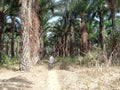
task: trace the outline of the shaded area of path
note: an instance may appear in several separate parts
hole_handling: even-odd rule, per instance
[[[18,77],[13,77],[9,79],[6,79],[0,80],[0,90],[18,90],[18,88],[21,90],[25,90],[26,88],[26,90],[31,88],[32,86],[32,82],[28,81],[21,77],[17,76]]]
[[[45,90],[61,90],[61,88],[58,80],[58,76],[55,70],[52,70],[48,71],[47,85],[47,89]]]
[[[22,76],[24,76],[22,72],[18,71],[14,72],[16,71],[5,70],[1,72],[0,73],[0,90],[27,90],[32,88],[33,84],[33,83],[24,77]]]

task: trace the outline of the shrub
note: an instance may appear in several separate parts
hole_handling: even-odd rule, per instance
[[[17,64],[19,60],[17,59],[19,58],[12,58],[9,56],[4,54],[3,56],[2,54],[2,58],[0,62],[0,66],[7,66]]]

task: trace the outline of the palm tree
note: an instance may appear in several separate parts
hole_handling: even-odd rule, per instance
[[[116,33],[116,29],[115,16],[117,10],[118,2],[120,2],[120,0],[108,0],[108,5],[111,12],[111,15],[112,27],[111,40],[112,40],[111,43],[111,51],[113,51],[116,46],[116,44],[117,42],[115,37]]]
[[[29,32],[30,36],[29,39],[30,37],[30,46],[31,52],[30,50],[31,53],[30,54],[32,63],[35,65],[40,59],[39,58],[40,43],[39,34],[40,36],[40,24],[38,16],[39,3],[38,0],[33,1],[35,0],[33,0],[31,3],[31,15],[30,13],[31,21],[31,28]]]
[[[81,55],[84,55],[88,52],[89,48],[89,41],[88,34],[86,26],[86,16],[88,12],[89,12],[91,8],[90,7],[93,3],[92,4],[91,0],[90,1],[86,0],[85,1],[77,0],[76,0],[73,5],[71,2],[72,8],[72,10],[77,12],[75,12],[78,16],[79,14],[81,19],[80,30],[80,49]]]
[[[10,32],[11,30],[11,36],[12,34],[11,38],[12,36],[11,41],[11,58],[15,57],[15,38],[16,24],[15,26],[16,20],[15,22],[16,18],[14,17],[18,16],[18,12],[16,11],[19,11],[19,3],[18,5],[19,1],[15,1],[11,0],[10,3],[9,7],[7,11],[8,13],[7,14],[11,16],[11,19],[12,21],[10,25],[11,26],[10,30],[11,28]],[[7,1],[4,3],[9,3]]]
[[[75,11],[76,15],[79,15],[81,20],[80,27],[80,51],[82,55],[85,55],[89,50],[89,36],[87,28],[87,26],[86,22],[88,22],[87,19],[87,17],[93,14],[93,16],[91,18],[95,17],[94,16],[94,12],[96,11],[96,7],[100,6],[98,5],[101,4],[102,0],[75,0],[75,2],[70,5],[72,10]]]
[[[11,31],[10,32],[12,33],[11,44],[11,57],[14,57],[14,39],[15,41],[14,36],[15,32],[14,34],[15,30],[14,32],[15,27],[15,23],[13,19],[12,22],[10,25],[11,28],[9,28],[9,31],[6,30],[6,26],[7,28],[6,23],[6,17],[8,16],[12,16],[14,19],[16,15],[17,17],[18,15],[18,10],[19,8],[18,1],[8,0],[1,0],[0,3],[0,13],[1,17],[0,18],[0,22],[2,26],[0,33],[1,31],[0,36],[1,40],[0,38],[1,42],[0,40],[0,46],[1,44],[0,48],[4,48],[2,45],[4,42],[4,34],[7,32]],[[2,49],[0,50],[2,53]],[[3,30],[4,28],[4,32]]]
[[[77,0],[73,2],[71,1],[73,0],[60,0],[59,4],[61,5],[62,9],[60,7],[56,9],[58,11],[53,13],[55,14],[53,15],[56,15],[60,17],[61,18],[62,18],[61,30],[62,32],[61,31],[62,36],[63,37],[59,38],[59,41],[61,49],[59,49],[61,53],[63,56],[67,56],[70,55],[71,56],[74,52],[73,43],[74,37],[75,39],[74,34],[75,30],[74,29],[74,21],[77,15],[78,19],[80,15],[81,17],[81,24],[80,28],[81,27],[80,31],[81,37],[80,35],[81,41],[80,39],[81,45],[82,46],[80,46],[82,54],[84,54],[88,51],[89,47],[89,43],[87,42],[89,42],[88,38],[88,34],[86,26],[86,17],[87,13],[91,11],[92,8],[93,10],[93,6],[91,8],[90,6],[94,3],[90,1],[83,1]],[[96,6],[96,2],[94,5],[95,6]],[[86,2],[87,2],[87,6],[86,3]],[[68,53],[69,50],[69,54]]]
[[[74,33],[74,18],[75,20],[74,16],[74,12],[72,11],[70,11],[70,3],[73,1],[69,0],[62,0],[58,2],[59,4],[57,8],[55,9],[59,12],[54,12],[54,15],[56,15],[60,17],[61,17],[61,22],[60,20],[61,28],[61,32],[62,30],[61,34],[62,34],[61,38],[59,38],[60,45],[61,49],[59,49],[63,57],[64,56],[72,56],[74,53],[73,47]],[[60,6],[61,4],[61,8]]]
[[[99,30],[100,28],[99,35],[99,41],[101,49],[104,50],[105,49],[104,46],[104,18],[105,14],[107,14],[106,10],[107,11],[106,5],[105,7],[106,3],[105,0],[102,0],[100,4],[98,5],[97,10],[98,15],[100,20],[99,23]]]
[[[5,14],[2,12],[4,11],[0,11],[0,59],[1,61],[2,50],[3,46],[2,48],[2,38],[4,25],[4,18]]]
[[[40,33],[40,50],[39,51],[40,55],[40,59],[42,59],[44,57],[45,53],[45,45],[44,40],[45,34],[46,28],[45,30],[47,22],[50,18],[51,12],[49,15],[49,12],[51,8],[49,7],[52,7],[52,3],[51,0],[50,1],[50,2],[47,1],[49,0],[40,0],[39,4],[40,3],[39,7],[40,6],[39,10],[39,14],[40,26],[41,27],[40,30],[41,28]],[[51,3],[49,6],[48,2],[49,4],[51,1]]]
[[[1,59],[2,52],[3,46],[3,42],[2,38],[4,26],[4,20],[5,16],[4,9],[4,0],[1,0],[0,3],[0,61]]]
[[[81,38],[80,36],[81,41],[80,39],[80,45],[81,55],[85,55],[88,51],[89,47],[88,38],[88,33],[86,29],[88,29],[86,27],[85,18],[84,14],[82,15],[81,16],[81,21],[80,30]]]
[[[41,18],[43,14],[41,3],[44,1],[41,0],[40,2],[38,0],[34,1],[35,0],[27,1],[21,0],[20,4],[21,3],[22,4],[21,8],[21,12],[22,26],[22,51],[21,60],[20,69],[22,70],[26,69],[25,70],[29,68],[31,65],[35,65],[40,59],[39,60],[40,56],[39,58],[40,50],[40,33],[42,33],[40,24],[42,25],[39,20],[43,20]],[[40,9],[39,7],[39,3],[40,3]],[[39,17],[38,15],[39,13]],[[42,50],[41,52],[43,52]]]
[[[31,62],[30,51],[31,53],[30,46],[30,38],[29,40],[30,36],[29,30],[31,29],[32,25],[31,26],[32,23],[30,13],[31,15],[31,8],[32,0],[29,1],[25,0],[21,0],[20,4],[21,2],[21,8],[20,9],[21,15],[20,16],[22,20],[22,50],[21,55],[20,66],[20,70],[29,70],[30,68]]]

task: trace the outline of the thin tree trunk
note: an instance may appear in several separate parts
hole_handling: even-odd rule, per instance
[[[115,10],[113,9],[111,10],[111,14],[112,18],[111,16],[112,20],[112,27],[111,40],[112,41],[111,44],[111,51],[113,51],[116,46],[117,42],[115,37],[114,37],[116,32],[116,28],[115,19]]]
[[[3,46],[3,42],[2,38],[4,25],[4,18],[5,14],[1,11],[0,12],[0,61],[1,59]]]
[[[70,28],[68,26],[67,30],[66,28],[64,33],[63,31],[62,37],[63,35],[63,40],[64,52],[63,51],[64,56],[69,56],[68,46],[68,42],[69,38],[68,33]]]
[[[44,34],[42,28],[41,30],[40,33],[41,31],[40,38],[40,52],[39,50],[40,55],[40,59],[42,59],[44,57],[45,53],[44,45],[43,36]]]
[[[65,56],[68,56],[68,35],[69,34],[65,33]]]
[[[62,55],[64,58],[65,49],[64,42],[64,38],[63,36],[61,40],[62,44]]]
[[[64,56],[64,51],[65,53],[64,46],[64,41],[62,36],[61,38],[61,56]]]
[[[7,41],[6,44],[6,50],[5,50],[7,55],[9,55],[9,41]]]
[[[14,39],[15,28],[14,21],[14,17],[12,18],[11,29],[12,36],[11,41],[11,58],[13,58],[15,56],[14,45],[15,42]]]
[[[103,12],[101,11],[99,11],[100,22],[99,25],[100,28],[99,37],[100,46],[103,51],[104,48],[104,36],[103,35],[104,25]]]
[[[111,11],[111,17],[112,23],[112,27],[111,40],[111,51],[113,51],[115,46],[116,46],[116,44],[117,42],[115,37],[114,37],[116,33],[116,29],[115,18],[115,12],[117,11],[117,7],[118,1],[116,0],[108,0],[108,4]]]
[[[114,57],[111,57],[111,55],[114,50],[116,46],[118,41],[117,40],[115,36],[116,36],[116,30],[115,17],[115,13],[117,10],[117,8],[118,0],[108,0],[108,5],[111,12],[112,28],[112,31],[110,37],[110,43],[111,41],[110,48],[111,49],[110,52],[108,54],[109,58],[108,61],[109,59],[108,64],[109,66],[112,62],[112,60],[110,60]],[[112,56],[113,56],[113,55],[112,54]]]
[[[71,18],[70,23],[70,49],[69,50],[70,56],[73,56],[74,51],[73,50],[73,41],[74,35],[73,24],[73,20]]]
[[[55,44],[55,48],[54,55],[57,56],[59,55],[58,50],[57,44]]]
[[[59,56],[63,56],[63,46],[62,41],[62,37],[60,37],[58,38],[59,46]]]

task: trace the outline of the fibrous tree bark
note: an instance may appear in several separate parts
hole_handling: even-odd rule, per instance
[[[73,21],[73,19],[71,19],[70,22],[70,49],[69,50],[70,56],[73,56],[74,52],[73,48],[73,44],[74,34]]]
[[[89,49],[89,44],[88,37],[88,33],[86,29],[85,16],[84,14],[81,15],[81,19],[80,32],[81,36],[80,37],[80,54],[84,56],[88,51]]]
[[[32,27],[32,22],[30,14],[31,16],[31,6],[32,0],[21,0],[20,3],[21,3],[20,16],[22,20],[22,48],[21,55],[20,66],[20,70],[29,70],[31,65],[30,50],[30,38],[29,40],[30,36],[29,32]]]
[[[39,47],[40,43],[39,36],[40,25],[38,16],[37,12],[38,14],[37,10],[38,12],[38,0],[21,0],[20,2],[22,6],[21,7],[20,13],[21,15],[20,14],[22,21],[22,52],[21,56],[20,69],[24,70],[25,68],[25,70],[29,68],[31,67],[29,66],[35,65],[39,59]]]
[[[39,51],[40,47],[40,39],[39,34],[40,36],[39,32],[40,34],[40,24],[37,12],[38,12],[38,6],[39,8],[38,0],[32,0],[32,6],[31,11],[32,15],[31,13],[32,17],[31,15],[32,23],[32,28],[30,30],[30,43],[31,55],[30,53],[31,57],[31,60],[34,65],[37,63],[40,57],[39,56],[40,52],[39,54],[40,50]]]

